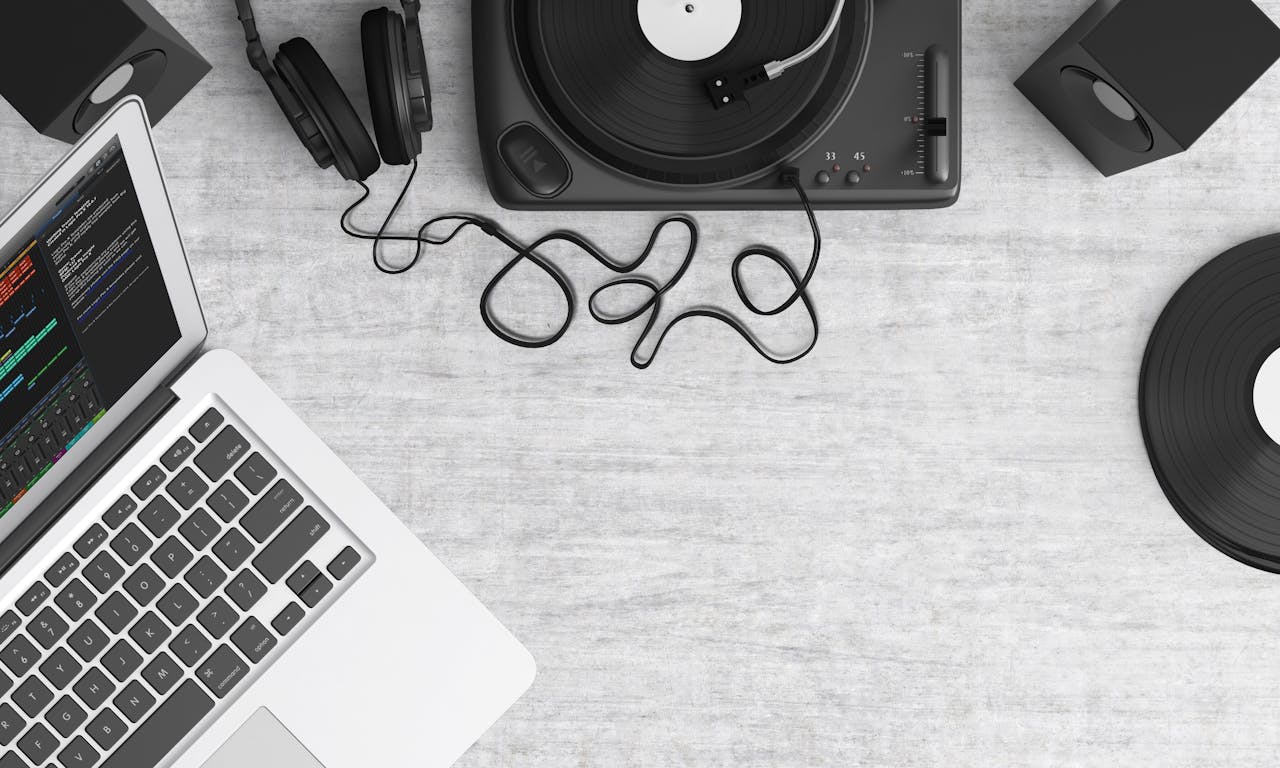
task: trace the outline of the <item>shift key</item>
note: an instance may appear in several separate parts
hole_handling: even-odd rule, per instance
[[[227,426],[196,456],[195,463],[210,480],[216,482],[230,471],[246,454],[250,447],[248,442],[233,426]]]
[[[269,583],[276,583],[288,573],[330,528],[329,523],[311,507],[307,507],[254,559],[253,564]]]

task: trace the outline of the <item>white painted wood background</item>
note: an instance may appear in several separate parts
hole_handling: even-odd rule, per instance
[[[482,288],[503,260],[478,235],[429,254],[422,269],[397,280],[373,272],[365,248],[339,236],[336,216],[358,191],[309,161],[247,64],[231,2],[156,1],[216,68],[156,132],[215,344],[237,350],[533,651],[541,670],[532,690],[459,764],[463,766],[800,766],[1229,765],[1273,763],[1280,750],[1280,578],[1245,569],[1200,542],[1167,506],[1147,465],[1135,409],[1138,367],[1149,330],[1167,298],[1197,265],[1237,242],[1280,229],[1280,71],[1272,71],[1187,154],[1107,181],[1097,174],[1013,88],[1011,82],[1089,4],[1084,0],[971,0],[965,5],[965,175],[961,202],[947,211],[820,214],[828,248],[813,292],[825,326],[816,354],[796,368],[765,365],[728,332],[711,326],[681,328],[651,371],[638,374],[626,363],[635,328],[599,328],[584,317],[557,348],[527,353],[496,342],[475,310]],[[438,122],[407,208],[414,218],[449,208],[499,214],[486,192],[475,138],[468,2],[429,0],[424,9]],[[272,46],[297,33],[311,38],[366,113],[357,22],[370,1],[258,0],[261,27]],[[699,214],[708,247],[673,305],[731,300],[727,261],[743,246],[766,240],[803,257],[810,243],[799,214]],[[0,105],[0,204],[11,205],[65,151]],[[525,237],[568,222],[622,252],[639,248],[658,214],[500,214]],[[535,288],[532,305],[512,292],[509,310],[528,324],[559,316],[553,294]],[[577,254],[557,254],[585,291],[606,277]],[[778,345],[803,342],[803,323],[756,323]],[[399,170],[375,179],[379,206],[399,187]],[[1262,1],[1279,19],[1280,0]]]

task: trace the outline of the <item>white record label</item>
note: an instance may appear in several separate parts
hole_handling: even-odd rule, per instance
[[[673,59],[691,62],[710,58],[724,49],[734,38],[738,31],[742,15],[742,0],[638,0],[638,12],[641,29],[649,42],[660,52]]]
[[[1274,443],[1280,444],[1280,350],[1274,352],[1265,360],[1258,373],[1254,383],[1254,406],[1257,418],[1264,431]]]

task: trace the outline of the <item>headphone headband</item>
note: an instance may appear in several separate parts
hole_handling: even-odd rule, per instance
[[[322,137],[318,126],[299,99],[285,83],[271,62],[258,32],[250,0],[235,0],[238,17],[244,28],[247,46],[247,57],[253,69],[260,74],[298,137],[306,147],[318,165],[327,168],[335,163],[333,153]]]

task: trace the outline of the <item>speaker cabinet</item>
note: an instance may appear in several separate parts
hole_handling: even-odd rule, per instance
[[[122,97],[135,94],[144,98],[151,121],[158,122],[210,69],[209,63],[145,0],[12,0],[0,6],[0,27],[4,32],[0,47],[0,93],[38,132],[73,143]]]
[[[1249,0],[1099,0],[1016,81],[1017,88],[1107,177],[1186,150],[1280,57],[1280,29]]]

